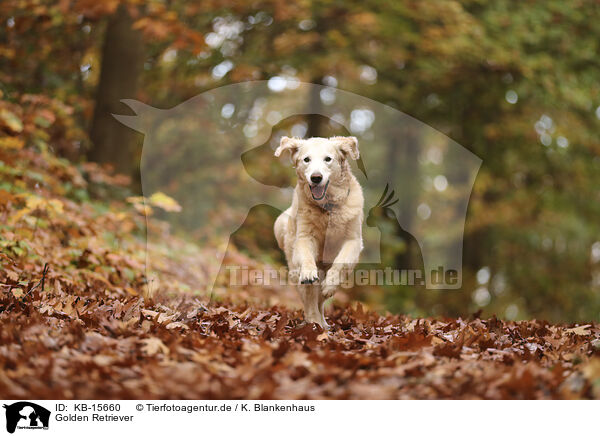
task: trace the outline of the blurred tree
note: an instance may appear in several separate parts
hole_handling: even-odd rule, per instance
[[[588,0],[569,5],[559,1],[537,4],[503,1],[490,4],[478,1],[448,2],[363,2],[286,4],[277,1],[263,2],[259,11],[237,6],[220,18],[227,23],[242,23],[232,45],[226,45],[228,39],[216,40],[206,61],[215,65],[228,60],[233,66],[224,77],[213,78],[217,83],[278,76],[320,81],[365,95],[394,106],[443,131],[484,159],[472,198],[465,240],[465,284],[462,292],[421,292],[389,297],[401,299],[394,307],[414,308],[416,312],[458,314],[481,307],[511,317],[541,316],[554,319],[597,318],[600,311],[600,295],[593,288],[590,254],[600,232],[598,217],[599,148],[595,110],[600,100],[597,80],[599,29],[590,27],[600,16],[599,4]],[[398,170],[396,158],[390,148],[388,164]]]
[[[71,124],[64,123],[49,142],[74,158],[86,143],[76,131],[87,129],[92,119],[94,100],[97,93],[105,21],[122,2],[134,11],[132,27],[143,33],[145,48],[138,98],[159,107],[172,106],[209,89],[230,83],[279,77],[338,87],[381,101],[440,130],[484,159],[471,200],[465,236],[463,291],[455,292],[389,292],[384,299],[392,307],[418,314],[461,314],[481,308],[512,318],[543,317],[556,320],[597,319],[600,312],[600,144],[597,133],[600,126],[600,85],[598,78],[600,43],[600,4],[594,0],[530,2],[465,0],[401,1],[289,2],[270,0],[249,3],[226,0],[150,2],[103,0],[58,1],[6,0],[0,3],[0,89],[5,100],[17,101],[27,94],[50,94],[72,111]],[[378,144],[373,152],[385,157],[390,175],[402,170],[408,156],[397,156],[392,144]],[[396,192],[408,209],[416,207],[408,192]],[[315,94],[313,104],[325,104],[321,95]],[[430,174],[414,174],[415,180],[429,178]],[[310,133],[321,130],[309,121]],[[128,88],[118,99],[131,95]]]
[[[140,135],[125,126],[112,117],[112,113],[120,113],[124,110],[120,100],[126,98],[135,98],[144,60],[144,49],[141,31],[133,29],[133,20],[125,5],[120,5],[112,16],[108,19],[102,51],[101,71],[96,93],[94,112],[90,133],[90,137],[93,144],[89,151],[88,155],[91,160],[102,163],[109,163],[113,165],[116,171],[125,174],[132,174],[138,166],[136,162],[141,146]]]

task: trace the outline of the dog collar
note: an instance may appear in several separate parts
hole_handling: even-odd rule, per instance
[[[324,203],[326,204],[321,205],[322,209],[323,209],[328,212],[330,212],[335,206],[335,204],[331,202]]]
[[[326,211],[329,212],[336,206],[336,203],[327,201],[329,202],[327,202],[321,205],[320,203],[319,205],[320,207]],[[350,188],[348,188],[346,198],[348,198],[350,192]]]

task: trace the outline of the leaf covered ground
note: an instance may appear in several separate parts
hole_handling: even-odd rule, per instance
[[[301,313],[275,306],[262,308],[232,304],[205,305],[191,296],[160,298],[148,303],[141,298],[77,287],[40,291],[39,287],[21,299],[4,290],[1,301],[0,394],[5,398],[106,398],[121,399],[144,398],[220,399],[421,398],[584,398],[597,396],[600,362],[591,340],[600,334],[595,326],[567,328],[536,321],[506,323],[496,319],[450,320],[409,319],[401,316],[383,316],[357,308],[336,308],[329,314],[333,332],[325,333],[314,326],[298,323]]]
[[[221,294],[212,300],[189,291],[183,283],[193,279],[205,257],[174,237],[168,240],[178,248],[167,253],[165,247],[147,247],[165,254],[161,268],[171,279],[168,287],[150,296],[144,294],[144,214],[150,213],[136,201],[111,201],[127,182],[91,164],[75,167],[32,139],[37,134],[35,123],[43,104],[17,114],[1,127],[13,135],[0,142],[0,398],[108,399],[163,398],[200,399],[255,399],[486,398],[493,399],[600,398],[600,329],[596,324],[554,325],[541,321],[504,322],[498,319],[413,319],[400,315],[381,315],[353,303],[330,309],[328,319],[333,329],[328,333],[302,322],[295,298],[288,290],[254,289]]]

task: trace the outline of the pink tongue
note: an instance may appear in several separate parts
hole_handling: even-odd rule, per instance
[[[313,195],[316,199],[320,199],[323,195],[324,190],[325,186],[323,185],[318,185],[310,188]]]

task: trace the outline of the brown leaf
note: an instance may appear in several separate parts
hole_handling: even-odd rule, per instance
[[[158,354],[163,354],[168,355],[170,351],[168,347],[158,338],[154,337],[143,339],[141,342],[143,343],[142,350],[146,355],[152,356]]]

